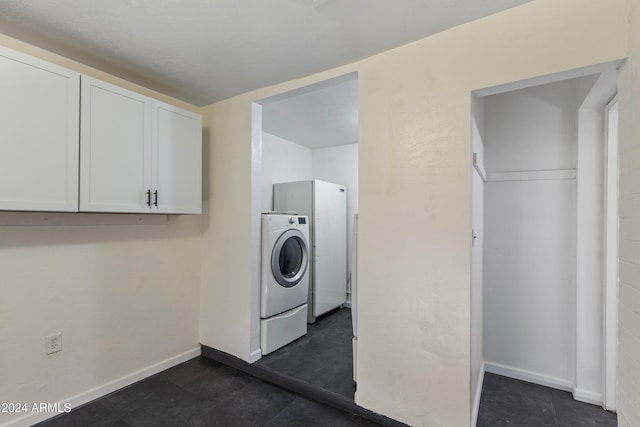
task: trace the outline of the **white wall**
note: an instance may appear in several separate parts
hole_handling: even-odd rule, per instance
[[[201,216],[160,216],[147,224],[144,216],[65,214],[40,214],[8,213],[3,215],[0,237],[0,402],[67,402],[70,398],[75,406],[138,379],[141,371],[149,375],[161,362],[176,363],[183,357],[199,354],[198,331]],[[193,107],[9,38],[0,35],[0,44],[13,48],[75,70],[198,111]],[[44,336],[62,331],[62,352],[46,356],[44,350]],[[0,413],[0,424],[16,419],[20,414]],[[10,226],[24,222],[28,218],[37,218],[42,225]],[[24,423],[30,424],[51,414],[40,414]]]
[[[359,101],[359,309],[358,316],[359,335],[357,404],[413,425],[465,426],[470,424],[470,262],[471,188],[469,139],[470,135],[470,91],[622,58],[627,54],[628,37],[627,0],[537,0],[339,68],[244,94],[204,108],[206,126],[211,129],[211,186],[207,234],[202,248],[207,266],[203,270],[203,312],[211,313],[201,320],[203,343],[247,359],[252,331],[248,320],[251,309],[250,291],[256,286],[250,273],[252,248],[260,238],[258,230],[247,229],[246,225],[260,210],[251,206],[251,166],[254,156],[251,144],[251,103],[271,96],[351,72],[358,71]]]
[[[622,427],[640,426],[640,370],[638,364],[640,357],[640,179],[640,121],[637,116],[640,109],[640,38],[640,1],[632,0],[630,43],[630,57],[620,73],[619,86],[620,129],[619,164],[619,316],[618,333],[619,344],[618,355],[618,424]]]
[[[358,211],[358,145],[354,144],[316,149],[311,149],[263,131],[262,136],[262,211],[273,210],[273,184],[277,183],[317,179],[347,186],[347,207],[348,247],[351,248],[353,217]],[[348,266],[350,261],[350,252],[348,252]]]
[[[313,179],[317,179],[343,185],[347,187],[347,240],[348,244],[347,251],[347,266],[351,266],[351,253],[350,249],[352,244],[354,214],[358,212],[358,144],[350,144],[341,146],[322,148],[313,150]]]
[[[313,179],[312,172],[313,165],[312,156],[312,150],[295,143],[265,132],[262,132],[262,211],[273,211],[273,184],[276,183],[309,180]]]
[[[485,163],[489,178],[485,190],[485,220],[486,224],[484,286],[484,354],[488,369],[494,371],[496,365],[514,375],[526,375],[562,388],[570,388],[575,378],[576,306],[576,179],[548,179],[546,172],[538,172],[533,179],[520,180],[516,173],[498,181],[490,180],[494,172],[566,170],[575,178],[576,156],[578,141],[577,123],[579,106],[584,98],[584,81],[594,82],[591,77],[554,83],[485,97]]]
[[[577,144],[577,110],[583,98],[580,91],[580,79],[574,79],[486,97],[485,102],[485,165],[487,173],[536,170],[575,169]]]
[[[519,181],[487,182],[485,189],[485,216],[484,321],[484,355],[488,371],[504,374],[569,390],[574,379],[575,325],[575,180],[541,180],[536,181]],[[505,371],[496,370],[495,365]]]

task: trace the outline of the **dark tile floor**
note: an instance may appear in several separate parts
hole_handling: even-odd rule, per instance
[[[44,427],[81,426],[127,426],[132,427],[155,426],[248,426],[284,427],[288,426],[323,427],[377,426],[378,424],[290,392],[235,369],[202,356],[186,362],[49,421],[38,425]],[[569,393],[488,373],[484,377],[477,427],[527,427],[531,426],[574,427],[616,427],[616,416],[596,406],[575,401]],[[310,327],[306,336],[264,358],[255,364],[312,384],[352,400],[355,387],[351,375],[352,363],[350,310],[342,309],[322,318]]]
[[[353,378],[352,339],[351,309],[345,308],[330,313],[320,318],[313,324],[309,325],[307,334],[290,344],[262,358],[254,365],[276,372],[281,375],[297,379],[318,387],[341,395],[353,400],[355,389]]]
[[[294,426],[371,427],[379,425],[367,420],[300,396],[267,383],[242,372],[205,358],[196,358],[165,371],[48,421],[37,425],[43,427],[99,427],[106,426],[152,427],[170,426],[279,427]]]
[[[597,406],[575,401],[570,393],[493,374],[485,373],[478,417],[477,427],[499,427],[503,426],[518,427],[541,426],[564,427],[615,427],[617,423],[616,414],[608,412]]]

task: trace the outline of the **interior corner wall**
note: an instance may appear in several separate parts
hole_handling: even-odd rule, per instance
[[[342,185],[344,185],[347,189],[347,266],[351,266],[351,252],[353,232],[353,224],[354,216],[358,211],[358,144],[350,144],[339,146],[313,149],[312,159],[313,167],[313,179],[317,179]]]
[[[640,26],[640,1],[632,0],[632,4],[629,59],[620,71],[619,82],[619,190],[619,266],[618,349],[618,425],[622,427],[640,426],[640,370],[638,364],[640,357],[640,178],[640,121],[637,116],[640,111]]]
[[[277,183],[307,180],[313,179],[312,174],[312,166],[313,168],[312,155],[313,151],[311,149],[266,132],[262,132],[262,211],[269,211],[273,210],[273,184]]]
[[[211,194],[207,216],[209,231],[202,248],[205,262],[212,263],[203,272],[203,312],[209,313],[201,326],[229,350],[243,352],[242,347],[229,344],[249,342],[250,293],[253,285],[250,277],[251,249],[260,239],[245,227],[251,216],[251,104],[255,101],[357,70],[359,91],[359,279],[357,404],[412,425],[468,426],[470,422],[470,268],[471,188],[469,136],[470,132],[470,91],[624,58],[628,50],[628,0],[537,0],[339,68],[241,95],[205,108],[206,121],[211,130]]]
[[[96,214],[61,213],[54,215],[66,225],[5,225],[30,214],[5,211],[0,229],[0,373],[0,401],[10,403],[64,402],[84,403],[140,378],[141,372],[148,375],[165,362],[178,363],[186,355],[194,356],[199,353],[198,332],[201,216],[196,215],[173,215],[153,221],[153,225],[123,224],[122,215],[99,214],[101,225],[87,225]],[[51,53],[0,35],[0,44],[77,71],[195,111],[199,109]],[[62,352],[46,356],[44,350],[45,335],[62,332]],[[21,414],[0,413],[0,424],[15,422]],[[40,413],[21,424],[31,424],[53,414]]]

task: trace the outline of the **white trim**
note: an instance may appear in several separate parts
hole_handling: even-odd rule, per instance
[[[356,335],[352,339],[352,350],[353,358],[352,373],[352,377],[354,382],[357,383],[357,342],[358,340]],[[354,402],[355,400],[355,394],[354,396]]]
[[[603,398],[602,394],[586,390],[585,389],[575,388],[572,392],[573,396],[575,400],[595,405],[602,406]]]
[[[491,373],[525,381],[565,391],[573,392],[573,383],[572,381],[534,372],[497,363],[489,362],[485,362],[485,371]]]
[[[168,221],[168,215],[154,214],[124,214],[120,213],[116,214],[102,213],[83,213],[71,212],[65,213],[43,212],[0,212],[0,227],[5,226],[82,226],[105,225],[166,225]]]
[[[506,172],[492,172],[486,174],[486,182],[517,181],[548,180],[568,180],[576,178],[576,169],[559,169],[557,170],[520,171]]]
[[[579,77],[601,73],[611,70],[617,70],[624,62],[624,60],[616,60],[608,62],[597,64],[556,73],[540,76],[519,81],[471,91],[476,96],[483,97],[522,89]]]
[[[64,407],[65,404],[70,404],[72,409],[92,401],[160,372],[184,362],[199,356],[201,353],[201,347],[198,347],[183,353],[111,381],[58,402],[60,407]],[[58,413],[31,413],[24,416],[0,425],[0,427],[26,427],[59,415]]]
[[[484,169],[482,165],[478,163],[478,153],[474,152],[473,151],[472,157],[473,155],[473,166],[475,170],[476,170],[483,182],[486,181],[487,177],[486,171]]]
[[[243,352],[241,359],[252,363],[259,359],[253,360],[257,351],[261,352],[261,329],[260,306],[261,284],[261,250],[262,232],[261,228],[262,196],[262,173],[263,145],[262,136],[263,132],[262,119],[262,105],[254,101],[251,106],[251,193],[250,216],[250,233],[251,239],[250,254],[251,258],[250,269],[249,329],[249,355]],[[235,338],[229,340],[233,342]]]
[[[255,101],[254,102],[262,106],[293,97],[298,96],[319,90],[328,87],[358,79],[358,71],[352,71],[352,72],[342,75],[324,80],[284,92],[262,99]]]
[[[613,116],[618,121],[618,103],[617,96],[605,107],[605,193],[604,248],[603,252],[604,256],[603,317],[603,397],[602,402],[605,409],[612,411],[617,411],[617,377],[618,291],[619,274],[618,269],[618,200],[619,196],[618,179],[619,169],[618,134],[618,127],[610,127],[609,122]]]
[[[250,358],[249,363],[251,363],[252,364],[261,359],[262,354],[261,349],[256,349],[250,353]]]
[[[480,369],[479,376],[477,384],[475,396],[472,404],[471,417],[472,415],[471,423],[471,427],[476,427],[477,423],[478,416],[480,404],[481,396],[485,371],[485,367],[486,363],[483,362]]]

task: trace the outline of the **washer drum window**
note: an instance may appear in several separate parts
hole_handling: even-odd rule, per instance
[[[301,281],[308,267],[308,252],[307,243],[302,233],[296,229],[289,229],[282,234],[278,239],[273,249],[271,262],[272,272],[276,280],[281,286],[289,288],[294,286]]]

